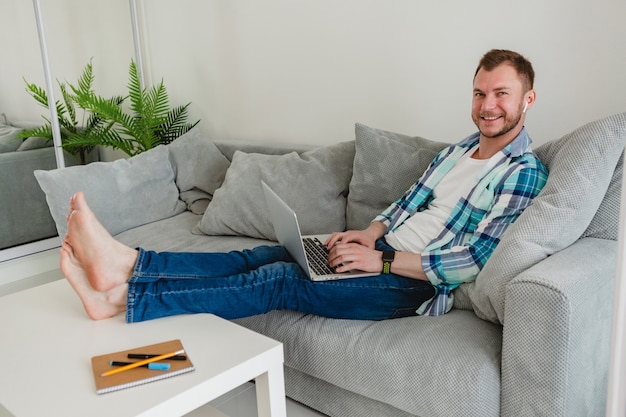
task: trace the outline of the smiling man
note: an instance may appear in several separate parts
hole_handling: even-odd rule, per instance
[[[544,186],[547,178],[547,169],[532,152],[530,146],[531,140],[524,127],[526,113],[535,102],[536,94],[533,88],[535,74],[531,63],[517,52],[506,50],[490,50],[481,59],[475,73],[473,86],[472,119],[480,131],[440,152],[419,181],[401,198],[375,219],[367,229],[334,234],[328,243],[332,246],[337,242],[358,244],[351,247],[340,245],[331,251],[331,265],[347,264],[350,268],[367,269],[375,256],[367,253],[365,248],[382,248],[381,240],[394,251],[394,260],[390,270],[396,274],[430,282],[436,289],[436,295],[417,310],[418,314],[440,315],[450,310],[453,298],[450,292],[462,283],[474,280],[499,242],[503,233],[517,218]],[[349,267],[338,267],[339,272]]]
[[[510,51],[494,50],[486,54],[480,62],[475,74],[474,83],[472,109],[472,118],[479,130],[481,137],[479,151],[479,158],[488,157],[503,148],[515,139],[522,129],[525,119],[526,112],[535,102],[536,94],[533,88],[534,78],[534,71],[529,61],[515,53]]]
[[[366,229],[336,232],[326,242],[329,252],[328,263],[339,271],[354,269],[377,273],[373,277],[321,282],[311,282],[282,246],[260,246],[251,250],[225,253],[162,253],[128,247],[115,240],[98,221],[80,192],[71,199],[67,233],[61,249],[61,270],[80,297],[90,318],[101,319],[124,312],[129,323],[178,314],[212,313],[228,319],[264,313],[274,309],[288,309],[335,318],[378,320],[421,314],[442,315],[452,308],[452,291],[462,283],[474,280],[507,230],[545,185],[548,172],[530,149],[531,140],[524,127],[526,113],[535,102],[533,66],[520,54],[505,50],[491,50],[479,62],[474,78],[472,117],[479,131],[460,142],[449,146],[439,153],[421,177],[405,194],[374,219]]]

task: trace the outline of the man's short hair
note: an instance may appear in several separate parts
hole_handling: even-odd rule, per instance
[[[511,65],[519,75],[522,80],[522,82],[526,92],[533,88],[535,75],[534,70],[530,61],[520,54],[514,51],[498,49],[492,49],[483,56],[479,63],[474,76],[475,77],[481,68],[487,71],[491,71],[497,67],[505,63]]]

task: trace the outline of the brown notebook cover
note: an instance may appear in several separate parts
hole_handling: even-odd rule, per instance
[[[159,355],[178,351],[183,349],[181,341],[177,339],[152,345],[139,347],[128,350],[93,357],[91,359],[97,394],[102,394],[124,389],[160,380],[193,371],[195,369],[187,354],[187,359],[183,360],[171,360],[165,359],[158,362],[170,363],[170,369],[166,371],[156,370],[151,370],[145,367],[139,367],[108,376],[101,376],[103,373],[116,368],[110,365],[111,361],[134,362],[139,361],[139,359],[128,359],[127,354],[134,353],[155,354]]]

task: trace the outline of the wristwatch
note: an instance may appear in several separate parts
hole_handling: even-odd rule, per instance
[[[383,266],[382,273],[387,274],[389,274],[391,270],[391,264],[393,261],[395,257],[395,251],[383,250],[382,253]]]

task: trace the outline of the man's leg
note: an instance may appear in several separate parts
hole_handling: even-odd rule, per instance
[[[211,313],[230,319],[265,313],[274,310],[289,309],[333,318],[379,320],[412,315],[419,306],[434,295],[434,288],[427,282],[396,276],[391,274],[374,277],[322,282],[311,282],[296,263],[279,260],[285,251],[282,247],[260,247],[252,250],[225,254],[183,253],[157,253],[140,250],[137,265],[130,280],[105,292],[96,291],[91,286],[84,271],[69,246],[65,245],[62,251],[62,269],[81,299],[89,316],[95,319],[107,318],[126,310],[127,322],[136,322],[180,314]],[[228,276],[213,276],[201,267],[208,259],[231,260],[250,258],[275,260],[252,270]]]
[[[414,315],[419,306],[434,295],[434,288],[427,282],[389,274],[372,277],[320,282],[312,282],[297,264],[272,255],[284,252],[282,247],[261,246],[252,250],[225,254],[181,253],[156,253],[141,249],[136,269],[128,283],[128,296],[126,318],[127,322],[136,322],[180,314],[211,313],[227,319],[233,319],[266,313],[273,310],[293,310],[332,318],[378,320]],[[227,276],[211,276],[197,267],[211,258],[227,260],[256,255],[269,261],[257,268]]]

